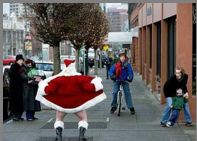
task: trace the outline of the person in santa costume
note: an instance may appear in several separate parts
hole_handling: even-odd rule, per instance
[[[103,91],[103,86],[101,82],[102,80],[100,77],[84,76],[77,72],[75,68],[75,61],[73,60],[64,60],[65,65],[65,69],[61,72],[58,74],[50,77],[40,82],[39,85],[38,91],[36,97],[36,99],[45,105],[52,108],[56,110],[56,120],[54,124],[54,128],[56,129],[56,141],[62,141],[62,131],[64,128],[64,124],[63,120],[67,113],[74,113],[80,120],[78,124],[79,134],[79,140],[82,141],[86,141],[86,139],[84,135],[88,127],[86,108],[87,109],[93,106],[94,106],[104,100],[106,97],[105,93]]]

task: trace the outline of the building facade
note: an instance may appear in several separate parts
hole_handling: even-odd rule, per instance
[[[9,7],[10,5],[10,15],[13,13],[15,13],[17,17],[22,17],[24,13],[24,7],[22,3],[10,3]]]
[[[177,65],[181,65],[189,76],[187,86],[189,93],[189,103],[191,111],[192,116],[194,121],[196,120],[196,13],[195,15],[196,4],[190,3],[145,3],[137,6],[131,13],[130,18],[131,24],[138,28],[139,36],[137,37],[133,37],[132,49],[132,53],[134,69],[141,74],[142,78],[145,82],[147,86],[149,86],[151,90],[160,100],[161,104],[165,103],[165,98],[163,94],[163,88],[164,84],[168,78],[174,74],[174,70]]]
[[[109,22],[109,32],[121,32],[128,31],[128,15],[127,11],[129,10],[125,9],[120,9],[112,7],[110,8],[108,8],[107,11],[107,18]]]
[[[12,19],[8,18],[5,17],[3,20],[3,58],[5,58],[9,55],[15,55],[19,53],[23,53],[24,45],[24,36],[25,38],[24,31],[24,22],[22,21],[17,21],[16,19]]]

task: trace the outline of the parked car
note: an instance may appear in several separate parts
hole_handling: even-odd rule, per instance
[[[10,83],[9,74],[10,66],[8,65],[4,66],[3,67],[3,121],[7,120],[8,119],[10,114],[9,113],[9,81]]]
[[[52,76],[54,71],[53,62],[41,61],[35,61],[36,67],[38,70],[42,70],[44,73],[46,77],[47,78],[51,76]]]
[[[94,49],[90,48],[88,51],[88,65],[92,68],[94,65],[94,58],[95,54],[94,53]]]
[[[3,65],[10,65],[14,63],[15,61],[15,56],[9,56],[5,59],[3,59]]]

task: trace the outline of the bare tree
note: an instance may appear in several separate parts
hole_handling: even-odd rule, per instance
[[[71,32],[69,32],[66,38],[73,44],[76,51],[76,60],[77,70],[78,68],[78,62],[80,49],[85,45],[85,41],[89,39],[87,38],[90,38],[91,34],[90,36],[89,29],[91,28],[92,24],[92,18],[89,17],[91,17],[93,13],[92,14],[93,9],[96,4],[90,3],[81,3],[79,4],[75,4],[76,6],[76,10],[73,10],[72,13],[72,18],[70,19],[71,27]]]
[[[68,35],[68,38],[74,46],[74,49],[75,47],[77,53],[76,58],[76,60],[78,60],[79,50],[82,48],[80,47],[85,47],[86,59],[86,65],[88,62],[87,63],[88,54],[87,56],[88,50],[89,48],[94,46],[95,49],[98,43],[100,44],[101,40],[103,41],[103,39],[106,35],[108,31],[108,24],[107,19],[104,12],[103,12],[98,4],[82,3],[84,4],[78,4],[78,10],[73,13],[72,21],[72,33],[71,31]]]
[[[53,47],[54,67],[54,74],[57,74],[60,70],[60,54],[59,43],[64,40],[69,40],[74,46],[77,52],[76,57],[76,64],[78,64],[79,51],[84,45],[87,51],[91,46],[97,47],[108,32],[107,27],[107,20],[104,14],[98,4],[88,3],[68,3],[70,4],[62,3],[36,3],[34,4],[25,4],[33,11],[30,16],[31,25],[33,30],[31,31],[35,38],[44,43],[46,43]]]
[[[31,32],[34,37],[38,40],[44,43],[46,43],[50,45],[50,47],[53,47],[53,50],[54,74],[56,74],[60,72],[60,50],[59,45],[61,41],[65,39],[65,34],[67,34],[68,33],[70,28],[69,27],[67,23],[69,18],[68,13],[72,10],[73,6],[72,4],[58,3],[36,3],[32,4],[24,4],[29,7],[32,11],[31,15],[29,15],[29,17],[31,24],[32,28]]]
[[[107,15],[103,12],[102,12],[100,7],[96,7],[93,12],[94,17],[92,17],[92,18],[96,19],[91,21],[93,21],[91,29],[89,30],[89,34],[91,35],[85,43],[87,49],[88,48],[92,47],[94,48],[95,56],[94,60],[95,68],[95,74],[97,74],[98,70],[97,59],[96,61],[97,54],[96,52],[98,48],[102,49],[103,42],[109,30],[108,22],[106,16]]]

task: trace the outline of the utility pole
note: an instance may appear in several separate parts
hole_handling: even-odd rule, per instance
[[[25,14],[24,12],[25,16],[24,21],[25,21],[25,25],[24,38],[24,52],[25,56],[30,55],[29,52],[28,48],[27,50],[26,41],[27,43],[26,37],[28,34],[27,27],[28,29],[27,16],[28,16],[27,13],[27,7],[28,6],[24,5],[24,10]]]
[[[15,13],[11,13],[10,17],[11,19],[11,46],[10,51],[11,55],[14,55],[14,51],[13,53],[14,48],[16,48],[16,43],[14,43],[14,31],[16,34],[16,17]]]

